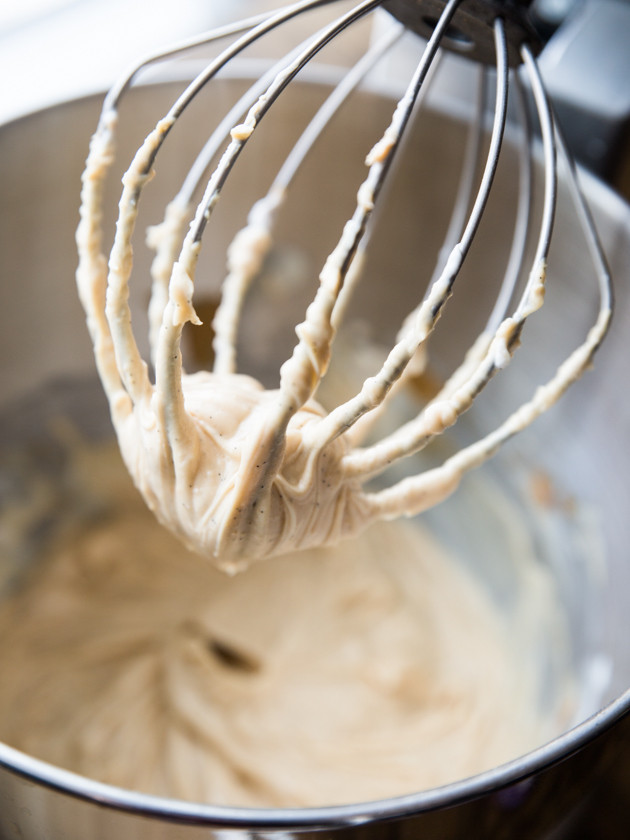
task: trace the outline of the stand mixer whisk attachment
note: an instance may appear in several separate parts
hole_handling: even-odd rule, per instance
[[[122,454],[133,478],[156,517],[188,545],[228,572],[267,556],[351,537],[376,519],[415,515],[449,496],[467,471],[483,463],[505,442],[549,408],[586,369],[607,331],[612,309],[611,278],[570,160],[569,185],[590,251],[600,295],[599,314],[581,346],[574,350],[551,377],[491,432],[430,469],[373,490],[365,485],[395,462],[418,452],[455,423],[496,373],[507,366],[517,348],[525,321],[542,306],[556,201],[557,151],[567,154],[548,102],[535,62],[536,43],[524,3],[475,0],[448,0],[363,0],[292,51],[254,83],[217,126],[167,210],[163,223],[149,231],[148,241],[155,250],[149,318],[153,377],[134,340],[128,299],[132,262],[132,237],[142,191],[155,172],[158,153],[187,105],[218,72],[261,36],[310,9],[335,3],[303,1],[205,35],[141,62],[107,96],[83,177],[77,282]],[[477,179],[484,109],[472,124],[452,219],[427,291],[401,326],[395,345],[356,395],[326,412],[316,401],[318,387],[327,370],[336,333],[351,293],[359,283],[368,222],[406,127],[430,81],[443,45],[471,56],[483,76],[494,78],[495,102],[488,154]],[[322,270],[314,297],[296,330],[298,342],[280,369],[279,386],[271,391],[236,369],[236,343],[243,302],[272,244],[274,219],[298,167],[331,117],[366,74],[410,27],[428,37],[420,62],[383,135],[366,158],[367,176],[358,189],[356,208]],[[381,6],[398,19],[335,88],[282,166],[266,197],[257,202],[228,252],[228,270],[214,322],[214,370],[185,374],[180,346],[184,325],[200,323],[193,304],[195,273],[204,230],[233,166],[263,117],[295,76],[336,35]],[[484,212],[496,169],[508,113],[508,86],[514,93],[514,110],[522,121],[518,205],[510,256],[488,324],[456,370],[413,419],[368,446],[364,439],[373,418],[387,409],[394,393],[422,360],[422,352],[449,299]],[[142,143],[124,177],[115,236],[108,262],[103,254],[103,183],[113,160],[119,102],[144,67],[165,61],[204,43],[229,37],[233,40],[187,87]],[[530,230],[532,135],[520,75],[526,76],[539,123],[544,159],[544,204],[539,230]],[[195,210],[193,196],[218,152],[221,157]],[[523,265],[528,241],[537,242],[532,262]]]

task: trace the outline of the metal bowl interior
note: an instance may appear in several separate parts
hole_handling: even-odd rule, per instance
[[[491,772],[438,789],[390,800],[329,808],[278,811],[222,808],[161,799],[103,785],[56,768],[0,744],[0,836],[65,838],[104,836],[241,837],[258,830],[277,838],[294,829],[352,837],[375,837],[389,819],[403,820],[411,837],[441,814],[443,837],[456,837],[469,819],[508,822],[520,802],[540,803],[562,772],[578,792],[596,771],[593,755],[581,748],[597,743],[597,761],[610,750],[604,733],[623,719],[630,706],[630,650],[627,646],[630,568],[627,558],[627,483],[630,461],[625,432],[630,426],[630,404],[625,395],[624,341],[630,312],[627,290],[630,270],[630,210],[604,185],[585,175],[584,183],[617,283],[617,308],[612,332],[590,372],[551,413],[515,441],[471,482],[493,481],[517,509],[545,561],[552,566],[571,632],[571,662],[581,685],[581,704],[568,730],[546,745]],[[110,434],[106,410],[95,381],[92,353],[73,282],[79,181],[90,135],[97,121],[100,97],[61,104],[0,128],[0,274],[2,451],[45,433],[45,420],[65,411],[94,435]],[[272,286],[282,298],[287,320],[278,326],[274,296],[253,293],[241,353],[244,366],[272,386],[322,262],[351,211],[366,152],[385,126],[393,104],[390,95],[375,89],[359,94],[337,118],[295,181],[296,200],[280,220]],[[428,110],[415,128],[378,215],[365,282],[352,317],[375,328],[377,340],[386,346],[429,272],[447,220],[456,172],[450,162],[462,147],[466,120],[440,110]],[[595,313],[596,289],[583,238],[565,196],[558,211],[546,307],[526,327],[522,353],[506,374],[490,386],[464,428],[464,439],[502,418],[522,395],[530,392],[584,336]],[[209,228],[200,266],[199,298],[213,301],[223,275],[225,248],[258,197],[326,86],[307,82],[288,89],[237,166]],[[445,373],[467,346],[491,301],[489,277],[500,276],[502,256],[495,244],[509,242],[514,188],[509,154],[498,173],[496,193],[435,347],[438,375]],[[157,213],[184,175],[191,150],[244,82],[236,78],[217,82],[211,97],[192,108],[195,131],[180,133],[164,150],[155,184],[147,194],[145,223],[160,221]],[[122,114],[121,170],[174,91],[169,83],[134,91]],[[431,513],[435,527],[448,534],[454,547],[487,541],[492,526],[451,528],[466,493],[466,483],[457,498]],[[544,474],[557,498],[572,499],[569,507],[533,503],[530,481]],[[135,283],[130,294],[137,335],[145,334],[148,287]],[[138,277],[148,277],[150,254],[139,241],[135,254]],[[113,221],[118,180],[115,176],[107,201]],[[481,571],[498,586],[495,561]]]

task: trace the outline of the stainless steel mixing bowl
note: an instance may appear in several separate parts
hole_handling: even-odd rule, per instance
[[[333,808],[289,810],[242,810],[161,799],[111,787],[68,773],[0,744],[0,838],[75,840],[89,838],[220,838],[308,836],[346,838],[546,837],[566,824],[583,798],[604,775],[627,733],[630,704],[630,564],[627,551],[630,463],[626,336],[630,327],[630,209],[606,187],[585,175],[585,186],[617,281],[617,309],[613,331],[590,372],[552,413],[508,447],[491,468],[496,475],[517,475],[515,491],[542,555],[552,565],[572,633],[572,662],[579,680],[583,706],[573,727],[550,743],[495,770],[445,787],[395,799]],[[73,281],[79,180],[90,134],[96,124],[100,98],[64,103],[0,128],[0,310],[2,451],[47,435],[47,420],[64,412],[93,435],[109,429],[104,404],[94,380],[93,358]],[[357,314],[383,330],[386,341],[415,290],[408,277],[425,275],[449,208],[442,192],[454,177],[442,151],[462,145],[462,121],[455,115],[429,111],[408,147],[406,161],[381,213],[370,262],[369,292],[361,299]],[[489,394],[472,422],[482,426],[557,364],[560,354],[581,340],[593,313],[595,291],[586,250],[570,209],[559,212],[553,248],[550,291],[544,312],[526,327],[524,357]],[[243,349],[246,363],[256,362],[262,348],[281,355],[292,341],[292,326],[302,307],[307,284],[341,227],[333,212],[319,213],[318,201],[304,201],[283,219],[276,280],[288,312],[286,335],[277,329],[274,304],[262,315],[258,330]],[[320,84],[305,84],[289,90],[261,132],[261,148],[243,160],[217,213],[200,274],[212,278],[200,292],[211,299],[223,269],[223,256],[235,223],[262,192],[285,141],[289,142],[313,99],[323,95]],[[389,95],[376,91],[362,94],[345,116],[336,118],[331,132],[299,177],[295,188],[305,196],[325,181],[329,206],[344,205],[343,191],[358,184],[365,148],[392,108]],[[499,174],[499,196],[488,213],[470,274],[485,278],[498,268],[495,243],[509,237],[512,180],[508,163]],[[471,283],[461,289],[438,357],[457,358],[481,311],[486,290]],[[131,125],[121,140],[126,161],[149,125],[165,89],[155,86],[132,98],[122,119]],[[573,499],[565,511],[528,501],[527,480],[543,472],[560,497]],[[163,170],[180,182],[187,156],[177,143],[164,152]],[[148,290],[137,284],[131,289],[135,323],[141,333]],[[216,87],[217,106],[241,83],[235,78]],[[148,267],[149,255],[139,246],[135,255],[141,272]],[[449,507],[436,512],[438,525],[454,521]],[[204,103],[196,117],[202,124],[216,109]],[[273,382],[273,361],[260,374]],[[491,532],[482,530],[474,539],[491,541]],[[422,193],[434,196],[431,203],[417,198]]]

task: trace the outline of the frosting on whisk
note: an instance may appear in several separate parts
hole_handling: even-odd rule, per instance
[[[187,231],[190,203],[181,193],[168,207],[164,223],[150,231],[149,240],[156,250],[149,327],[156,378],[152,383],[132,330],[127,290],[133,266],[131,241],[143,187],[152,176],[156,155],[189,99],[233,54],[230,48],[194,81],[144,141],[124,178],[116,234],[108,266],[102,253],[102,198],[105,175],[113,158],[117,111],[110,95],[92,143],[83,180],[81,222],[77,236],[80,258],[78,285],[123,456],[135,482],[155,515],[187,544],[223,568],[233,570],[266,556],[329,543],[356,533],[375,520],[419,513],[453,493],[465,472],[485,461],[506,441],[552,405],[587,366],[605,334],[611,314],[609,277],[579,191],[573,180],[576,203],[586,222],[601,290],[601,310],[583,345],[571,354],[552,379],[485,438],[462,449],[439,466],[379,490],[366,490],[366,482],[400,458],[416,453],[457,421],[498,369],[506,366],[519,343],[523,323],[543,304],[548,253],[556,197],[556,132],[531,52],[523,45],[522,55],[538,107],[545,154],[545,207],[536,251],[523,292],[512,313],[491,321],[459,368],[418,416],[373,445],[360,448],[359,421],[383,410],[439,320],[476,231],[491,186],[506,119],[508,73],[504,31],[499,20],[495,25],[497,60],[496,105],[489,154],[469,218],[460,228],[423,301],[406,321],[382,368],[366,381],[356,396],[327,413],[314,400],[330,360],[333,341],[348,296],[359,277],[360,243],[389,166],[439,43],[439,26],[384,135],[367,159],[368,173],[357,194],[357,207],[322,271],[316,294],[296,332],[299,339],[291,356],[281,367],[279,388],[267,391],[256,380],[236,372],[235,342],[243,299],[270,246],[273,215],[285,192],[286,182],[275,183],[266,199],[254,207],[248,225],[230,250],[223,300],[215,317],[215,371],[190,374],[183,372],[180,342],[185,323],[199,323],[193,304],[195,272],[204,229],[235,160],[277,95],[304,62],[305,51],[290,55],[287,66],[270,74],[262,95],[255,88],[245,119],[238,122]]]

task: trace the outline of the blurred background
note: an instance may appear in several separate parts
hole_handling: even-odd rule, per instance
[[[3,81],[0,103],[0,121],[9,120],[59,101],[106,89],[128,65],[151,49],[229,21],[282,5],[280,0],[178,0],[176,6],[167,0],[23,0],[0,0],[0,77]],[[630,159],[628,139],[630,124],[630,51],[630,0],[533,0],[534,13],[544,37],[551,37],[542,59],[542,72],[577,158],[628,196],[630,192]]]

